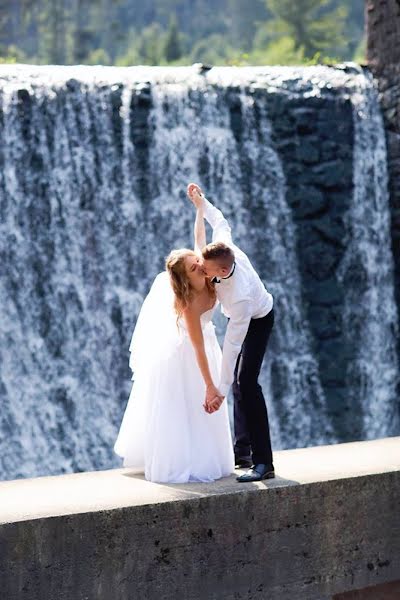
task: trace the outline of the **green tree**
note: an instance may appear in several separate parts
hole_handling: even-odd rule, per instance
[[[193,47],[189,55],[191,63],[198,62],[202,62],[217,65],[236,63],[238,52],[228,44],[227,45],[226,39],[223,35],[214,33],[198,41]]]
[[[67,43],[68,15],[64,0],[41,0],[42,9],[39,15],[39,53],[43,62],[54,64],[65,64],[67,61]]]
[[[227,9],[225,18],[227,27],[227,35],[231,43],[235,48],[239,48],[247,52],[251,50],[255,33],[257,28],[257,23],[266,20],[269,15],[265,5],[265,0],[252,0],[251,4],[242,0],[227,0]]]
[[[283,36],[278,39],[271,42],[263,48],[255,49],[250,55],[248,61],[253,65],[298,65],[307,62],[305,58],[303,48],[295,49],[293,37]]]
[[[175,16],[171,16],[169,24],[169,27],[166,34],[164,49],[164,54],[165,58],[168,62],[172,62],[180,59],[183,53],[181,46],[180,35],[179,33],[177,21]]]
[[[340,60],[352,60],[354,56],[362,58],[362,48],[364,0],[227,0],[151,0],[139,2],[135,0],[0,0],[0,56],[5,60],[59,64],[105,62],[112,64],[186,64],[201,61],[217,64],[278,64],[307,63],[333,56]]]
[[[303,50],[305,58],[311,58],[319,52],[326,52],[343,53],[343,49],[347,44],[344,33],[347,10],[343,4],[334,7],[331,0],[266,0],[267,6],[273,16],[272,20],[267,24],[271,39],[288,36],[294,39],[294,51]]]
[[[88,0],[75,0],[74,12],[73,35],[72,62],[76,64],[85,62],[93,46],[94,37],[94,33],[90,26],[90,6],[98,3]]]
[[[14,45],[9,45],[3,55],[0,55],[0,64],[9,63],[25,62],[26,58],[25,54],[17,47]]]
[[[101,48],[90,51],[86,58],[85,63],[91,65],[110,65],[111,63],[110,57],[104,49]]]
[[[355,62],[362,63],[366,63],[366,41],[367,41],[365,36],[363,36],[359,42],[355,50],[353,57],[353,61]]]
[[[137,34],[137,46],[139,61],[140,63],[150,65],[159,65],[163,61],[164,53],[164,38],[165,34],[161,26],[157,23],[153,23],[144,29],[141,34]]]
[[[90,21],[90,30],[93,34],[92,49],[98,49],[103,48],[113,63],[115,58],[121,49],[121,42],[125,37],[131,23],[122,17],[118,17],[118,9],[123,5],[126,13],[128,4],[127,0],[96,0],[94,1],[88,0],[91,12]]]
[[[12,0],[3,0],[0,4],[0,56],[5,56],[7,53],[8,38],[8,34],[9,24],[12,6]]]
[[[127,38],[127,42],[126,47],[116,58],[115,62],[116,66],[129,66],[139,64],[140,60],[139,47],[139,36],[134,28],[131,28],[128,33]]]

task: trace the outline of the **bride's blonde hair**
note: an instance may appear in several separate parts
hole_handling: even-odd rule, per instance
[[[175,298],[174,303],[174,307],[179,319],[185,310],[193,299],[194,295],[193,288],[186,273],[185,258],[188,256],[198,256],[195,252],[189,249],[184,248],[172,250],[166,259],[166,269],[170,276],[172,286]],[[211,296],[215,299],[216,295],[214,284],[211,283],[209,279],[205,278],[205,283]]]

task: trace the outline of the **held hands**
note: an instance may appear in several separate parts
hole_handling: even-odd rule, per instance
[[[206,412],[210,414],[214,412],[219,409],[224,399],[224,398],[220,393],[218,389],[212,384],[209,384],[206,389],[206,396],[205,401],[203,405]]]
[[[199,209],[203,208],[204,203],[201,195],[202,193],[201,187],[194,183],[190,183],[187,187],[187,194],[189,198],[197,209]]]
[[[216,396],[210,401],[205,401],[204,406],[206,412],[210,414],[214,412],[219,409],[224,399],[224,397],[220,396]]]

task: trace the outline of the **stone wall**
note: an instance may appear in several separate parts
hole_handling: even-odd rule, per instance
[[[291,209],[297,232],[296,244],[302,288],[303,305],[313,339],[313,350],[318,361],[319,373],[327,402],[332,424],[338,440],[362,439],[361,423],[348,422],[346,416],[349,410],[349,396],[346,389],[346,370],[349,358],[354,352],[345,335],[341,317],[343,309],[345,290],[338,280],[336,270],[345,252],[346,226],[346,215],[353,193],[353,129],[352,106],[349,98],[339,94],[328,94],[304,100],[302,96],[289,98],[281,93],[267,95],[269,108],[268,112],[273,131],[273,139],[285,173],[287,190],[286,197]]]

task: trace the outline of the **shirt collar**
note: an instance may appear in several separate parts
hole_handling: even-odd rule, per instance
[[[225,280],[231,277],[233,274],[235,270],[236,264],[236,262],[234,261],[231,269],[229,273],[226,277],[220,278],[223,280]]]
[[[236,265],[236,263],[234,260],[231,270],[227,276],[223,278],[214,277],[211,281],[214,283],[219,283],[223,280],[226,280],[230,278],[234,273]]]

